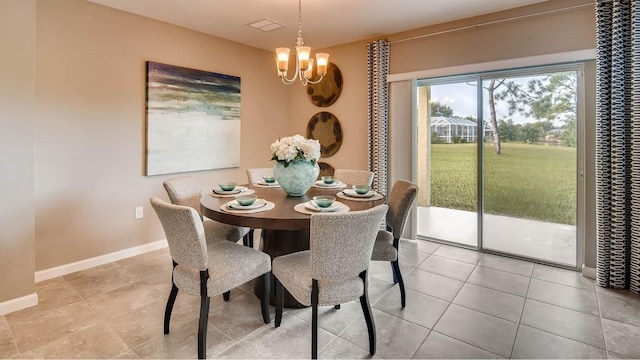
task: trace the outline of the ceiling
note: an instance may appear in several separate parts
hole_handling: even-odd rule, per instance
[[[430,25],[451,21],[542,2],[547,0],[304,0],[302,4],[302,21],[305,44],[315,49],[327,47],[404,31]],[[298,1],[294,0],[89,0],[89,1],[231,40],[254,47],[271,50],[277,47],[294,47],[297,34]],[[266,32],[249,27],[248,24],[266,18],[284,24],[283,28]]]

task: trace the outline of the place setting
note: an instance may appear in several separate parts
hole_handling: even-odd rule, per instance
[[[300,213],[309,215],[319,213],[334,212],[341,213],[350,211],[350,208],[346,205],[336,200],[335,196],[327,196],[323,195],[321,196],[315,196],[310,200],[306,202],[295,205],[294,210]]]
[[[220,210],[230,213],[255,213],[264,212],[273,209],[276,205],[272,202],[268,201],[264,199],[258,199],[257,195],[253,194],[241,194],[235,196],[235,199],[221,205]]]
[[[218,187],[214,188],[210,194],[211,196],[224,198],[225,197],[234,197],[240,194],[251,194],[255,193],[255,191],[246,187],[242,186],[238,186],[235,182],[222,182],[218,184]]]
[[[317,188],[330,189],[341,189],[347,187],[347,185],[335,177],[333,176],[322,176],[320,180],[316,181],[312,186]]]
[[[355,201],[373,201],[383,199],[383,195],[377,192],[367,185],[353,185],[351,189],[344,189],[336,194],[339,198]]]
[[[277,182],[274,176],[263,176],[261,180],[253,184],[254,186],[264,188],[279,188],[281,187]]]

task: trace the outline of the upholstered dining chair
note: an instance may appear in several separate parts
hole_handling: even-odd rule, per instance
[[[200,201],[202,194],[200,185],[196,177],[188,176],[169,179],[163,182],[164,187],[172,204],[187,206],[191,207],[197,211],[203,221],[207,242],[213,242],[223,240],[228,240],[236,243],[240,238],[243,238],[243,244],[248,246],[248,238],[249,228],[230,225],[208,219],[203,219],[200,208]]]
[[[260,182],[264,176],[273,176],[273,168],[248,168],[246,171],[247,179],[249,184],[254,184]],[[255,229],[251,228],[246,236],[247,242],[247,246],[254,247],[254,230]]]
[[[249,184],[253,184],[258,182],[261,181],[264,176],[273,176],[273,168],[248,168],[246,171],[247,178]]]
[[[397,180],[394,184],[387,201],[389,208],[386,217],[386,230],[379,230],[376,239],[371,260],[376,261],[390,261],[392,269],[393,279],[394,283],[398,283],[401,295],[401,306],[404,308],[406,304],[406,297],[404,284],[400,270],[398,258],[399,254],[399,240],[403,233],[407,219],[418,191],[417,185],[404,180]]]
[[[198,332],[198,358],[206,359],[206,339],[210,297],[224,293],[228,293],[231,289],[260,276],[264,282],[265,290],[261,297],[261,308],[264,323],[269,323],[270,319],[268,299],[269,295],[271,261],[268,255],[259,251],[229,241],[206,242],[205,237],[205,229],[198,213],[193,207],[169,204],[153,196],[150,201],[159,218],[165,233],[173,263],[172,280],[172,288],[166,305],[164,321],[164,334],[169,334],[171,313],[179,290],[191,295],[200,297],[200,308]]]
[[[374,173],[369,171],[363,170],[336,169],[335,169],[334,176],[335,177],[344,183],[352,185],[361,185],[363,184],[371,186],[374,178]]]
[[[322,213],[310,215],[310,250],[280,256],[273,259],[272,267],[275,278],[276,308],[275,326],[280,327],[283,307],[283,289],[286,288],[297,301],[312,308],[312,358],[317,358],[318,306],[332,306],[359,298],[368,329],[370,354],[374,356],[376,349],[375,325],[368,297],[368,283],[367,272],[377,232],[388,208],[386,203],[367,210],[342,213]]]

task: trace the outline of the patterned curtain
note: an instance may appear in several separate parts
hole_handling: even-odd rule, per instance
[[[368,143],[368,164],[369,170],[375,173],[373,187],[383,194],[387,194],[387,162],[388,130],[388,90],[387,75],[389,71],[389,43],[385,40],[378,40],[367,44],[368,64],[368,134],[369,138]]]
[[[640,293],[640,16],[640,0],[596,0],[597,71],[596,134],[596,189],[597,223],[597,284],[601,286],[622,289],[628,288],[635,293]]]

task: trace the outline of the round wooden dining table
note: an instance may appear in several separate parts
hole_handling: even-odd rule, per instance
[[[294,208],[297,204],[307,202],[317,195],[335,195],[343,189],[328,189],[312,187],[302,196],[297,197],[289,196],[281,187],[260,187],[252,185],[243,185],[255,191],[257,197],[274,203],[275,207],[269,211],[254,213],[232,213],[221,210],[221,206],[232,200],[234,197],[218,197],[207,194],[201,198],[201,212],[207,218],[228,224],[256,229],[261,229],[261,242],[260,250],[268,254],[272,259],[278,256],[309,249],[309,239],[310,215],[297,212]],[[363,201],[363,199],[351,200],[336,197],[336,200],[348,206],[351,211],[365,210],[386,202],[384,195],[381,199]],[[302,307],[289,293],[285,291],[284,302],[285,307]],[[255,294],[259,296],[263,291],[262,281],[256,281],[254,287]],[[271,303],[275,305],[275,294],[271,290]],[[273,278],[271,289],[274,289]]]

